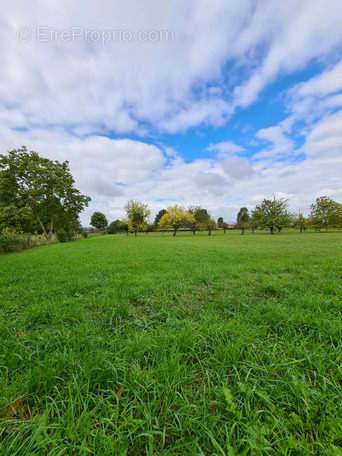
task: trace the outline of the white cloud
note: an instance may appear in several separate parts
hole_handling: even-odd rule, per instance
[[[255,134],[258,138],[271,144],[265,149],[253,155],[253,159],[274,159],[288,155],[294,155],[294,145],[293,141],[289,140],[284,134],[283,128],[279,125],[261,129]]]
[[[253,174],[253,170],[250,166],[247,158],[235,156],[231,156],[226,158],[222,163],[222,167],[225,173],[231,177],[235,179],[240,179],[248,177]]]
[[[289,195],[294,208],[306,209],[312,201],[312,195],[327,192],[338,197],[340,190],[342,131],[341,112],[334,112],[342,107],[341,63],[336,63],[342,42],[341,28],[342,4],[340,0],[289,0],[285,2],[241,0],[187,0],[153,0],[121,2],[117,0],[56,2],[13,0],[2,5],[2,20],[0,24],[0,50],[2,57],[0,88],[0,136],[3,152],[26,144],[28,148],[54,159],[68,160],[78,188],[94,200],[81,219],[86,225],[93,210],[100,210],[112,219],[124,216],[122,207],[128,198],[145,200],[155,212],[173,202],[201,205],[211,210],[215,218],[222,215],[229,220],[234,220],[239,206],[251,206],[274,193]],[[245,157],[249,152],[231,140],[227,126],[224,141],[210,144],[205,151],[214,153],[207,159],[182,159],[175,149],[163,147],[164,133],[184,133],[201,126],[221,127],[242,108],[254,103],[266,86],[278,77],[301,70],[311,61],[319,63],[325,71],[305,82],[295,85],[287,94],[288,117],[278,124],[259,129],[256,136],[260,149],[250,160]],[[38,42],[35,38],[37,26],[48,26],[55,30],[71,30],[74,25],[90,30],[127,30],[135,35],[141,30],[171,30],[174,34],[174,42],[119,42],[102,44],[85,40]],[[306,123],[300,126],[304,144],[298,151],[291,137],[299,120]],[[30,27],[34,37],[26,43],[17,40],[17,29],[22,26]],[[299,152],[305,152],[305,160],[296,162]]]
[[[224,155],[227,154],[241,152],[245,150],[241,147],[235,144],[231,141],[224,141],[214,144],[209,144],[211,145],[207,147],[206,151],[211,151],[218,152]]]

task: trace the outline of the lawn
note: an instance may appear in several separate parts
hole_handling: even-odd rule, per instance
[[[310,233],[286,232],[272,236],[267,233],[216,232],[212,235],[180,233],[174,238],[170,234],[108,235],[62,244],[48,245],[27,251],[0,256],[0,456],[171,455],[321,455],[342,456],[342,232]]]

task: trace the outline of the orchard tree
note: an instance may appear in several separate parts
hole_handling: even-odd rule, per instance
[[[215,220],[211,218],[210,217],[207,221],[207,225],[208,235],[211,235],[212,230],[216,229],[216,225],[217,227]]]
[[[166,209],[161,209],[163,210],[160,210],[156,216],[153,224],[155,229],[158,227],[158,224],[161,219],[163,216],[163,215],[167,213]]]
[[[51,240],[53,229],[69,229],[77,223],[79,214],[91,199],[87,196],[81,194],[74,186],[74,180],[69,170],[68,161],[62,163],[41,157],[36,152],[28,151],[23,145],[20,149],[9,151],[6,155],[0,155],[0,211],[2,218],[8,214],[8,222],[13,224],[13,208],[15,208],[17,220],[13,225],[18,225],[37,228],[39,226],[46,238]]]
[[[202,231],[208,231],[208,235],[211,235],[212,230],[216,228],[216,222],[211,218],[210,214],[207,209],[199,209],[195,215],[195,217],[197,221],[197,227]]]
[[[103,230],[108,227],[108,221],[106,217],[103,213],[99,212],[94,212],[91,217],[90,223],[91,225],[92,226],[100,230]]]
[[[147,228],[147,223],[146,218],[150,215],[150,211],[147,205],[142,203],[138,201],[129,200],[124,207],[127,215],[128,227],[129,230],[134,231],[136,237],[138,231],[145,231]]]
[[[197,211],[201,210],[200,206],[196,206],[192,205],[186,209],[191,215],[192,213],[194,217],[188,224],[188,226],[190,230],[195,236],[196,231],[198,228],[198,222],[196,216]]]
[[[193,214],[185,210],[185,208],[177,205],[173,206],[169,206],[167,209],[167,213],[163,215],[160,221],[158,226],[165,229],[170,229],[171,227],[174,231],[172,236],[176,236],[177,230],[181,227],[185,227],[195,223],[195,218]]]
[[[281,229],[289,225],[290,219],[291,218],[289,213],[287,210],[288,205],[287,200],[282,199],[278,200],[275,199],[271,200],[264,199],[261,204],[256,206],[252,213],[252,223],[254,227],[268,228],[273,235],[276,228],[280,232]]]
[[[190,231],[191,229],[194,235],[197,229],[203,230],[206,230],[208,225],[208,221],[210,220],[210,215],[207,209],[202,208],[199,206],[190,206],[190,208],[188,208],[188,212],[189,212],[194,215],[194,219],[193,221],[189,223]]]
[[[326,196],[324,196],[316,199],[316,203],[311,205],[311,211],[309,216],[311,225],[316,229],[320,229],[322,228],[328,231],[328,228],[340,228],[342,225],[342,205],[334,201]]]
[[[226,222],[222,222],[221,225],[222,230],[223,228],[224,234],[225,234],[229,227],[227,223]]]
[[[241,233],[243,236],[245,229],[249,229],[249,223],[250,217],[248,209],[245,207],[241,207],[237,215],[237,219],[236,228],[241,229]]]
[[[294,227],[299,229],[300,230],[300,234],[302,234],[303,230],[305,231],[308,227],[309,223],[308,219],[305,218],[301,212],[299,212],[297,217],[294,216],[293,219],[293,225]]]

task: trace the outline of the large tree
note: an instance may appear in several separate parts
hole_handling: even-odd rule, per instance
[[[340,228],[342,225],[342,205],[338,203],[326,196],[321,197],[316,199],[316,203],[311,205],[310,220],[311,225],[316,229],[325,229],[326,231],[330,228]]]
[[[45,237],[51,240],[53,229],[70,229],[78,220],[78,216],[91,199],[87,196],[81,194],[74,186],[74,180],[70,172],[67,161],[62,163],[41,157],[37,152],[29,151],[23,145],[20,149],[10,151],[7,155],[0,155],[0,212],[3,216],[6,212],[13,213],[11,209],[15,208],[22,227],[31,227],[36,224],[40,227]]]
[[[195,222],[195,218],[193,214],[186,210],[181,206],[176,205],[174,206],[169,206],[167,209],[167,213],[163,215],[160,221],[158,226],[165,229],[170,229],[171,227],[174,231],[172,236],[176,236],[176,233],[179,228],[189,226]]]
[[[126,212],[127,216],[128,225],[128,229],[134,231],[136,237],[138,231],[145,231],[147,228],[147,223],[146,218],[150,215],[150,211],[147,205],[137,201],[130,200],[125,204],[124,208]]]
[[[90,223],[91,225],[92,226],[100,230],[103,230],[108,227],[108,221],[106,217],[103,213],[99,212],[94,212],[91,217]]]
[[[280,233],[281,229],[289,225],[291,218],[290,214],[287,210],[288,205],[287,200],[282,199],[278,200],[274,199],[272,200],[264,199],[261,204],[256,206],[252,213],[252,223],[254,227],[257,226],[263,228],[268,228],[273,235],[276,228]]]

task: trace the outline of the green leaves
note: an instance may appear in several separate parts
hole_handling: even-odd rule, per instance
[[[310,220],[312,226],[316,229],[324,228],[324,229],[328,230],[328,228],[338,228],[342,226],[342,205],[325,196],[316,199],[316,203],[311,205]]]
[[[127,215],[128,221],[128,229],[134,231],[136,236],[137,231],[142,231],[147,229],[147,225],[146,220],[150,214],[150,210],[149,210],[147,205],[142,203],[138,201],[129,200],[124,207]]]
[[[287,210],[288,205],[287,200],[279,199],[281,200],[268,200],[264,199],[262,203],[253,210],[252,215],[252,225],[257,226],[263,228],[267,228],[273,233],[275,229],[281,230],[283,228],[289,225],[291,218],[290,214]]]
[[[100,212],[94,212],[91,217],[90,224],[96,228],[101,230],[107,228],[108,224],[108,221],[104,214]]]
[[[37,153],[32,151],[28,152],[25,146],[21,148],[11,151],[6,155],[0,155],[0,226],[5,224],[9,227],[20,228],[31,231],[40,227],[46,236],[48,231],[52,232],[53,227],[67,229],[77,220],[79,214],[90,201],[90,197],[81,194],[74,186],[74,180],[70,172],[67,161],[60,163],[58,161],[40,157]],[[15,209],[16,217],[13,216],[13,208]]]

